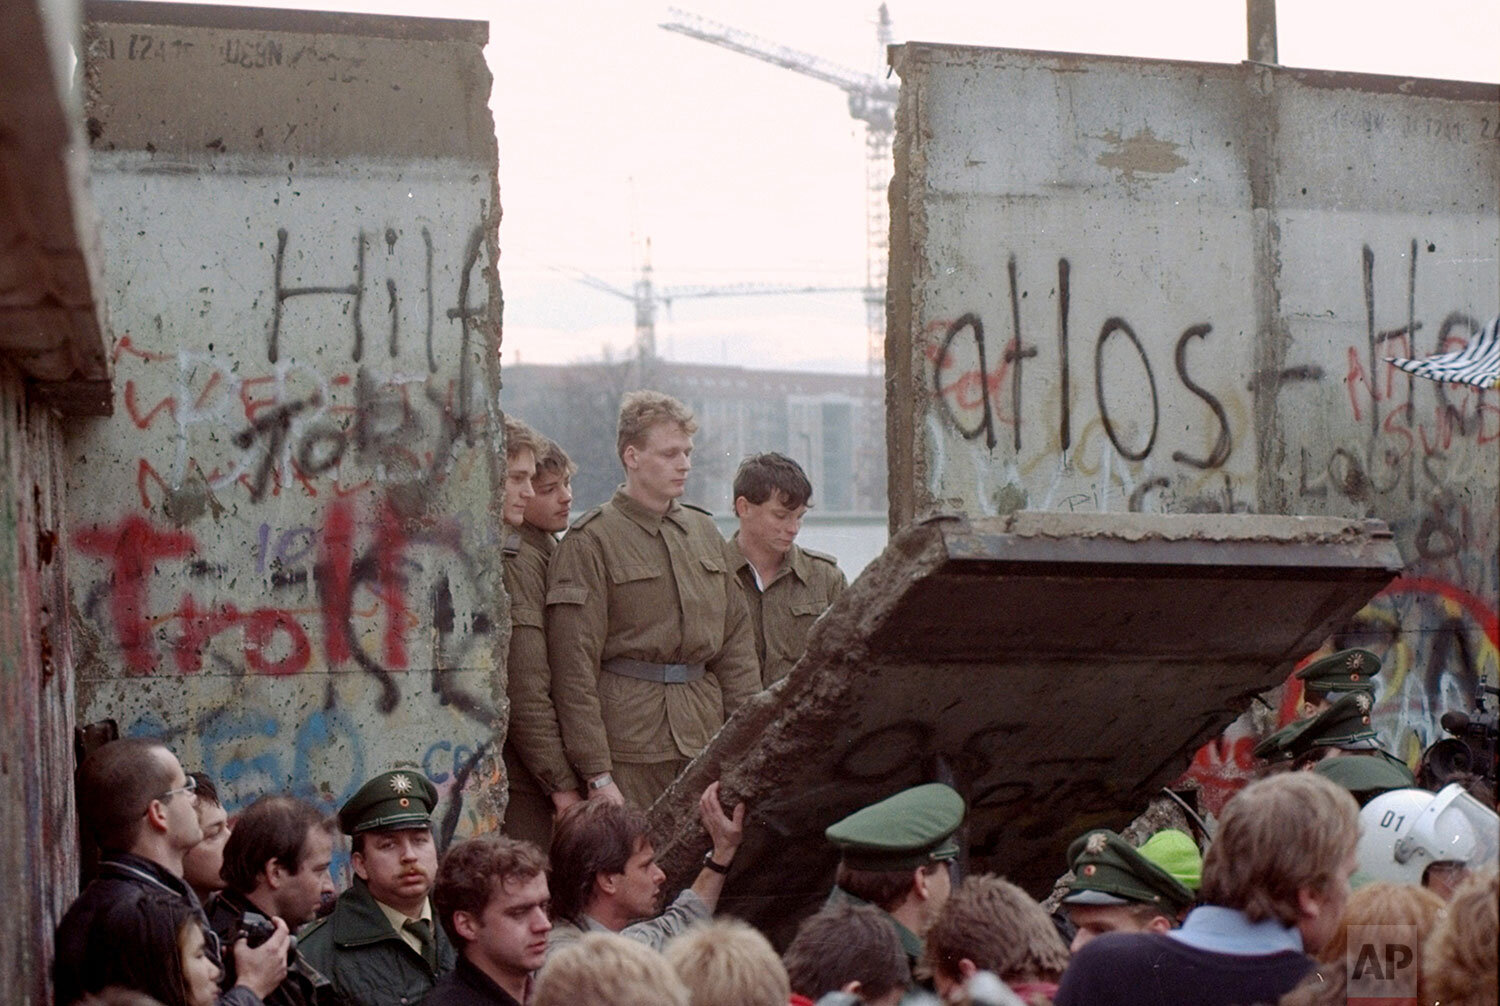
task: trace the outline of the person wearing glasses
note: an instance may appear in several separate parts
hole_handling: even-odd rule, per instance
[[[100,991],[91,985],[102,977],[97,968],[84,967],[88,946],[102,941],[94,929],[108,925],[108,908],[167,894],[188,905],[205,930],[209,929],[199,900],[183,878],[183,856],[203,838],[196,810],[195,781],[188,776],[173,753],[158,741],[131,738],[112,741],[90,753],[77,772],[77,801],[81,828],[102,850],[96,875],[68,910],[58,928],[53,972],[55,1003],[68,1006],[87,993]],[[256,1006],[286,978],[289,937],[286,925],[278,920],[274,935],[253,950],[243,939],[231,948],[238,982],[218,999],[227,1006]],[[223,965],[222,949],[210,933],[207,950],[215,965]]]

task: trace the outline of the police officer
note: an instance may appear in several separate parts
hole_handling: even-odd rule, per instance
[[[748,456],[740,465],[733,482],[734,508],[740,525],[724,550],[746,599],[753,626],[763,685],[767,687],[784,677],[803,654],[809,628],[848,585],[834,557],[794,544],[810,502],[812,487],[802,468],[792,459],[776,452]]]
[[[440,977],[454,969],[455,954],[442,929],[434,924],[429,897],[439,867],[430,816],[439,796],[431,782],[414,770],[393,770],[374,777],[358,790],[338,812],[339,827],[352,838],[351,863],[356,876],[350,889],[340,895],[331,914],[302,930],[299,948],[309,963],[331,981],[341,998],[361,1006],[397,1006],[420,1002]]]
[[[1309,663],[1294,675],[1303,685],[1303,701],[1299,718],[1308,718],[1322,711],[1342,695],[1353,692],[1364,692],[1374,697],[1374,678],[1381,668],[1381,659],[1369,650],[1353,648],[1338,651]]]
[[[1169,932],[1195,900],[1194,892],[1166,868],[1146,856],[1147,848],[1137,849],[1114,831],[1099,829],[1080,836],[1069,846],[1068,857],[1074,876],[1062,901],[1076,930],[1070,949],[1074,953],[1097,936],[1110,932]],[[1193,874],[1201,873],[1201,858],[1189,836],[1169,828],[1154,836],[1151,851],[1167,857],[1178,871]]]
[[[607,503],[582,515],[559,544],[548,569],[546,627],[555,707],[568,758],[586,782],[588,796],[648,807],[746,699],[760,688],[760,675],[744,599],[727,567],[722,538],[707,512],[679,503],[690,468],[696,422],[683,404],[659,392],[637,391],[625,396],[619,418],[616,447],[625,470],[625,483]]]
[[[941,782],[912,787],[851,814],[825,830],[825,836],[841,853],[835,885],[828,902],[871,903],[885,912],[895,930],[915,975],[922,958],[924,935],[952,891],[951,864],[960,851],[955,834],[963,822],[965,810],[962,796]]]
[[[1369,650],[1354,648],[1338,651],[1313,661],[1294,675],[1303,685],[1303,698],[1296,719],[1261,740],[1252,751],[1253,757],[1267,761],[1273,769],[1290,767],[1296,740],[1307,728],[1310,721],[1324,712],[1339,699],[1352,694],[1363,694],[1372,708],[1374,699],[1374,677],[1381,668],[1381,660]]]
[[[1286,754],[1291,757],[1294,767],[1309,767],[1326,758],[1343,755],[1369,757],[1379,760],[1402,774],[1408,787],[1414,784],[1414,776],[1404,762],[1381,746],[1377,731],[1371,726],[1371,710],[1374,702],[1369,692],[1351,691],[1344,693],[1313,718],[1304,722],[1301,729],[1287,739],[1283,745]]]

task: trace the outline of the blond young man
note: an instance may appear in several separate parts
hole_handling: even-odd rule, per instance
[[[663,954],[689,989],[694,1006],[788,1006],[790,985],[784,966],[766,937],[743,921],[723,919],[697,925],[667,944]]]
[[[659,952],[616,933],[588,933],[579,942],[555,954],[541,970],[530,1006],[580,1006],[584,1004],[609,1004],[613,1006],[692,1006],[692,1000],[686,986]]]
[[[1359,831],[1359,808],[1348,791],[1311,772],[1292,772],[1249,784],[1225,806],[1213,844],[1205,858],[1201,894],[1203,905],[1190,912],[1181,928],[1168,933],[1111,933],[1096,938],[1075,954],[1059,988],[1056,1005],[1136,1006],[1190,1001],[1208,1006],[1275,1001],[1295,986],[1314,966],[1313,956],[1335,936],[1349,897]]]
[[[696,422],[684,404],[659,392],[637,391],[625,396],[619,416],[617,446],[626,481],[609,502],[580,516],[560,543],[548,569],[546,611],[548,649],[558,721],[570,762],[586,783],[589,797],[648,807],[746,699],[760,688],[760,673],[744,599],[727,567],[721,537],[707,512],[680,502],[689,475]]]
[[[1491,868],[1471,875],[1459,886],[1425,945],[1423,956],[1424,1002],[1439,1002],[1452,1006],[1492,1006],[1498,1001],[1500,956],[1497,952],[1497,927],[1500,923],[1500,883],[1495,869]]]
[[[507,693],[511,712],[503,752],[508,782],[508,805],[503,825],[504,834],[545,848],[549,844],[555,816],[580,799],[580,783],[565,754],[552,697],[552,676],[548,658],[544,619],[546,569],[557,543],[552,534],[526,520],[537,498],[538,459],[547,453],[549,442],[519,420],[507,416],[505,423],[507,458],[506,494],[504,508],[507,535],[504,552],[505,586],[510,597],[512,630],[507,663]]]

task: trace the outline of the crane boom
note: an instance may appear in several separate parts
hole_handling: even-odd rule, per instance
[[[846,93],[850,116],[865,123],[866,171],[866,285],[864,289],[867,335],[867,368],[871,375],[879,374],[884,364],[885,314],[889,220],[887,194],[892,172],[891,156],[899,89],[872,74],[858,72],[811,54],[677,8],[668,8],[668,19],[659,23],[660,27],[734,51],[837,86]],[[882,2],[877,9],[876,36],[882,55],[894,39],[888,6]]]
[[[877,125],[873,118],[878,118],[887,130],[899,93],[898,87],[887,83],[870,74],[852,70],[820,57],[773,42],[755,35],[677,8],[668,8],[668,19],[660,23],[660,27],[729,49],[837,86],[848,94],[852,116]]]

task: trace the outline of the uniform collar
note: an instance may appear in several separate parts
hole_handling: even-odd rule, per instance
[[[688,525],[684,509],[676,499],[671,501],[665,514],[660,515],[652,511],[628,495],[623,485],[618,488],[611,501],[612,505],[623,515],[652,535],[659,534],[663,521],[669,521],[682,530],[687,531]]]
[[[329,924],[333,926],[334,943],[341,945],[365,944],[388,939],[404,942],[399,932],[397,918],[404,922],[407,917],[375,900],[362,878],[355,877],[351,886],[340,898]],[[422,917],[431,919],[430,899],[424,906]]]
[[[805,584],[810,582],[810,560],[799,546],[793,543],[783,561],[770,582],[764,585],[761,590],[775,583],[784,573],[789,572]],[[749,560],[740,549],[738,543],[738,529],[730,537],[732,571],[737,574],[744,570],[750,570],[752,578],[759,582],[759,578],[753,569]]]
[[[551,533],[528,523],[523,523],[520,527],[518,532],[522,542],[539,550],[545,556],[549,557],[556,548],[557,540]]]

